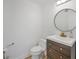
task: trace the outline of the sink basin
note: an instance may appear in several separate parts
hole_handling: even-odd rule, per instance
[[[46,38],[55,42],[59,43],[72,47],[76,40],[77,39],[66,37],[62,37],[58,35],[51,35],[53,36],[49,36]]]

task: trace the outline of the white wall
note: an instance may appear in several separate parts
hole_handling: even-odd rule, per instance
[[[4,41],[3,39],[4,45],[3,43],[4,47],[3,45],[4,48],[9,44],[13,42],[15,43],[15,45],[11,47],[9,47],[7,52],[8,56],[11,56],[9,57],[15,59],[17,57],[18,57],[17,59],[20,59],[23,55],[23,57],[27,56],[29,52],[31,47],[35,45],[37,41],[41,38],[42,34],[42,14],[41,10],[42,12],[40,5],[37,4],[28,0],[4,0],[4,13],[3,17],[4,15],[4,21],[3,19],[4,23],[3,25],[4,29],[4,34],[3,32],[4,36],[3,34],[4,38]]]

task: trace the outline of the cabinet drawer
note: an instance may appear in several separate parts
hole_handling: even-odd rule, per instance
[[[49,52],[47,56],[49,57],[47,58],[54,59],[70,59],[70,57],[68,57],[62,54],[57,52],[57,51],[49,49],[48,52]]]
[[[55,50],[67,56],[70,56],[71,50],[70,52],[70,47],[66,46],[62,44],[58,43],[48,40],[47,41],[47,48],[50,48]]]

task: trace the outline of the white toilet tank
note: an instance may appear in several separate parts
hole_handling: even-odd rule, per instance
[[[46,39],[40,39],[38,44],[43,48],[44,51],[46,48]]]

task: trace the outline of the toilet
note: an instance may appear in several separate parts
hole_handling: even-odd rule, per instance
[[[32,47],[31,51],[32,59],[42,59],[44,57],[42,56],[46,54],[45,49],[46,51],[46,40],[44,39],[39,39],[41,40],[37,43],[39,44],[37,45],[33,47]]]

